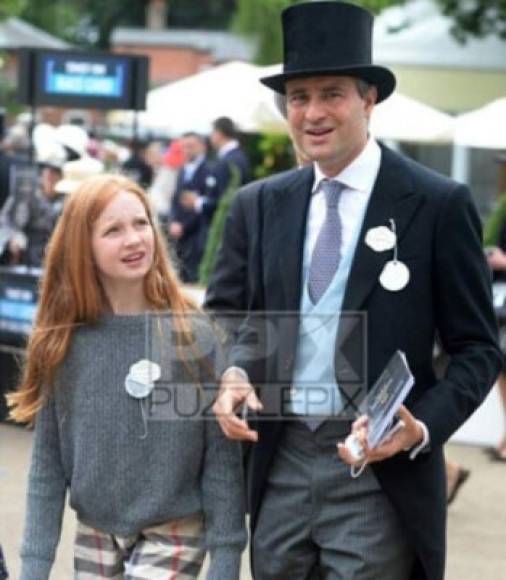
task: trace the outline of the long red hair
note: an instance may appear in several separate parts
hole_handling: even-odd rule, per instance
[[[189,321],[185,315],[199,310],[197,305],[183,293],[178,277],[170,262],[164,240],[155,223],[147,197],[143,189],[130,179],[119,175],[99,175],[85,180],[67,199],[61,216],[47,246],[39,299],[34,328],[28,341],[26,357],[21,383],[17,391],[8,395],[7,400],[11,409],[10,416],[14,421],[31,423],[50,391],[56,370],[63,360],[68,350],[75,324],[95,323],[108,306],[100,284],[92,253],[91,238],[93,225],[101,213],[116,194],[122,190],[136,195],[143,205],[154,232],[155,248],[152,266],[145,278],[144,289],[147,301],[154,310],[171,309],[178,334],[190,345],[192,335]]]

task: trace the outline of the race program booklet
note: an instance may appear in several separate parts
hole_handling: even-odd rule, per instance
[[[395,415],[409,393],[414,384],[414,378],[410,370],[404,352],[396,351],[365,398],[359,406],[359,414],[369,416],[368,443],[370,448],[376,447],[389,434]]]

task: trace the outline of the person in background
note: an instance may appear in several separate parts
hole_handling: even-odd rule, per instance
[[[121,168],[123,173],[138,183],[145,189],[149,188],[153,180],[153,176],[154,174],[152,166],[146,161],[146,153],[149,143],[145,141],[136,139],[130,144],[131,154],[129,158],[122,164]]]
[[[210,221],[221,198],[234,180],[236,187],[246,184],[251,178],[251,168],[247,157],[238,140],[238,131],[232,120],[227,117],[220,117],[214,121],[210,139],[212,145],[216,153],[217,158],[213,168],[213,173],[215,180],[215,185],[210,195],[200,197],[189,192],[181,197],[181,205],[191,211],[205,214]]]
[[[6,580],[9,576],[6,565],[1,545],[0,546],[0,580]]]
[[[198,268],[204,251],[209,223],[209,218],[207,214],[186,209],[182,202],[182,198],[186,195],[196,196],[196,200],[204,200],[210,196],[216,182],[212,175],[211,168],[206,158],[207,148],[204,138],[196,133],[189,132],[183,135],[180,141],[185,161],[178,176],[176,188],[172,200],[168,228],[168,235],[174,246],[181,270],[181,277],[184,282],[192,283],[198,281]]]
[[[47,580],[52,569],[67,492],[78,521],[74,550],[75,578],[197,578],[207,550],[211,553],[207,580],[239,580],[241,552],[246,542],[243,489],[239,445],[226,439],[213,418],[203,416],[216,393],[216,375],[222,368],[214,329],[184,292],[169,261],[161,235],[154,222],[144,189],[131,180],[119,175],[104,175],[85,180],[70,194],[48,248],[34,330],[29,341],[24,372],[19,390],[8,397],[12,420],[36,424],[28,487],[26,521],[21,553],[22,565],[20,580]]]
[[[30,141],[24,125],[13,125],[7,132],[1,143],[0,152],[0,210],[9,196],[13,193],[12,188],[12,173],[18,167],[22,168],[30,165],[29,156]]]
[[[494,284],[502,285],[506,285],[506,193],[500,197],[496,208],[485,223],[484,230],[484,243],[487,260],[492,272]],[[499,376],[497,384],[500,397],[503,416],[503,429],[498,444],[487,449],[490,456],[493,460],[506,462],[506,359],[503,369]],[[502,297],[502,303],[497,304],[499,315],[499,321],[501,328],[501,345],[504,355],[506,348],[506,344],[504,334],[504,308],[505,304],[504,299],[504,293],[501,293]]]
[[[176,188],[178,175],[181,167],[185,162],[180,139],[174,139],[169,145],[166,150],[162,155],[161,165],[159,167],[152,184],[148,191],[153,203],[157,217],[163,229],[166,230],[173,196]]]
[[[56,190],[56,183],[62,179],[62,168],[65,158],[65,153],[62,147],[55,143],[48,143],[37,152],[39,171],[39,185],[36,191],[27,197],[18,195],[14,193],[9,197],[0,213],[0,229],[3,233],[2,237],[6,240],[5,244],[6,262],[13,265],[22,264],[33,267],[40,267],[47,242],[52,232],[63,207],[64,194]]]

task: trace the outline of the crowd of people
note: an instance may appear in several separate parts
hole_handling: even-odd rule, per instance
[[[75,129],[40,129],[35,143],[40,170],[28,197],[13,191],[1,212],[7,226],[4,251],[12,263],[35,259],[44,266],[39,302],[19,389],[8,395],[11,420],[35,425],[20,580],[48,580],[53,565],[67,494],[77,517],[74,566],[76,578],[197,578],[206,552],[211,555],[207,580],[238,580],[246,535],[245,515],[248,508],[252,572],[255,580],[444,580],[446,548],[447,483],[443,445],[485,399],[504,366],[490,288],[490,271],[482,245],[480,221],[468,187],[436,173],[376,142],[367,129],[376,104],[392,95],[397,80],[390,69],[373,64],[371,50],[373,17],[366,9],[348,3],[320,1],[297,3],[283,11],[284,70],[261,81],[276,93],[299,159],[294,169],[244,186],[252,174],[231,119],[216,119],[210,139],[217,161],[209,162],[205,137],[188,132],[160,156],[179,166],[169,180],[150,166],[147,148],[135,146],[121,163],[126,176],[111,172],[112,158],[98,159],[101,147],[85,138],[64,141]],[[415,378],[411,391],[397,411],[399,422],[377,445],[370,444],[371,416],[356,417],[356,400],[372,386],[399,350]],[[203,309],[187,297],[181,282],[195,282],[213,218],[232,183],[235,190]],[[436,334],[449,362],[438,378],[432,362]],[[246,463],[239,442],[250,444]],[[41,219],[40,235],[28,239]],[[174,185],[170,194],[159,194],[168,183]],[[499,270],[499,254],[488,263]],[[381,393],[389,401],[387,381]]]
[[[63,124],[56,128],[42,123],[35,127],[31,143],[25,128],[19,125],[13,127],[3,142],[3,150],[0,154],[0,173],[3,201],[0,205],[0,262],[6,264],[22,264],[34,267],[41,267],[45,247],[61,211],[66,196],[84,177],[105,171],[124,174],[145,188],[178,262],[181,277],[184,282],[197,282],[199,278],[198,270],[204,251],[211,221],[222,196],[232,182],[237,188],[251,180],[251,171],[248,159],[238,140],[239,134],[231,118],[223,117],[215,120],[210,136],[187,133],[169,143],[135,141],[123,146],[108,139],[100,141],[88,134],[81,126]],[[239,176],[237,183],[232,180],[235,170]]]

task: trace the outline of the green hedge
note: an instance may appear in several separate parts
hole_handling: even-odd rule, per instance
[[[506,192],[501,194],[498,200],[497,206],[486,221],[484,227],[484,238],[483,242],[485,247],[490,246],[499,246],[499,239],[502,227],[506,221]]]

